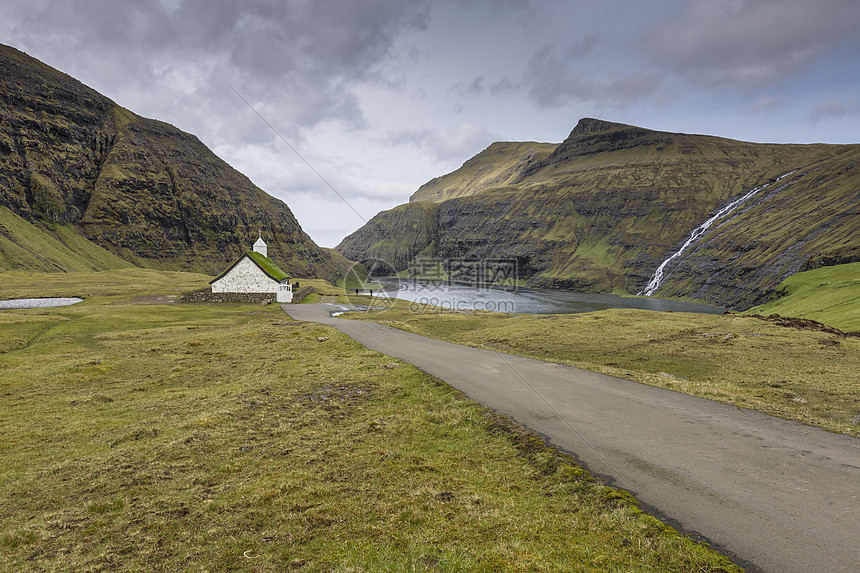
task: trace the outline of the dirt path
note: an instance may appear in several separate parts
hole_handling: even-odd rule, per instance
[[[783,572],[860,572],[860,440],[708,400],[564,366],[452,344],[404,332],[380,324],[331,318],[331,313],[345,308],[336,304],[309,305],[282,305],[291,318],[331,325],[367,347],[411,363],[466,393],[470,398],[511,417],[547,437],[552,444],[572,453],[593,473],[632,493],[649,509],[687,533],[704,536],[709,542],[751,571]]]

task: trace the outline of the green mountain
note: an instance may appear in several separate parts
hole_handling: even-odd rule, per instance
[[[261,230],[275,262],[291,275],[335,279],[343,276],[343,261],[317,246],[303,231],[285,203],[266,194],[213,153],[194,136],[165,123],[139,117],[72,78],[6,45],[0,48],[0,268],[47,271],[98,270],[131,265],[148,268],[216,274],[248,248]]]
[[[531,286],[569,289],[585,292],[641,293],[646,289],[663,262],[682,251],[662,268],[664,278],[654,294],[693,298],[742,309],[765,302],[781,280],[801,270],[860,260],[860,145],[811,145],[749,143],[708,136],[660,132],[592,119],[582,119],[562,144],[494,144],[458,169],[421,187],[406,204],[379,214],[335,248],[349,259],[370,264],[381,260],[402,272],[417,255],[452,260],[517,259],[519,276]],[[694,240],[689,240],[698,227],[735,202],[735,207],[717,219]]]
[[[545,160],[556,148],[557,144],[529,142],[496,142],[464,164],[461,168],[450,174],[436,178],[421,186],[410,201],[426,201],[439,202],[453,198],[471,195],[485,190],[514,184],[539,162]]]

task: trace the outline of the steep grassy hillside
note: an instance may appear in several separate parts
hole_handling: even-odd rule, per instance
[[[860,262],[841,265],[830,266],[800,273],[793,275],[781,283],[775,291],[771,300],[763,305],[753,308],[748,312],[765,315],[776,314],[814,320],[847,332],[860,332]]]
[[[464,185],[479,170],[504,173],[513,168],[511,156],[484,152],[451,174],[433,182],[433,189],[463,188],[461,192],[447,190],[444,194],[419,190],[412,199],[437,198],[438,216],[415,203],[380,214],[343,241],[336,249],[355,261],[396,251],[401,242],[410,242],[412,253],[428,249],[441,258],[453,259],[518,258],[520,271],[530,285],[592,292],[641,293],[662,261],[680,249],[694,230],[727,203],[762,185],[768,185],[713,226],[665,268],[665,280],[656,295],[686,296],[740,309],[763,303],[779,282],[799,270],[860,259],[860,145],[785,145],[748,143],[707,136],[666,133],[585,118],[545,159],[535,159],[498,187]],[[422,220],[422,228],[438,228],[438,235],[422,238],[387,232],[394,216]]]
[[[529,142],[496,142],[474,157],[465,162],[461,168],[451,174],[433,179],[419,188],[409,201],[440,201],[473,194],[487,189],[504,186],[518,182],[528,170],[538,162],[543,161],[557,146],[557,144]]]
[[[137,116],[71,78],[10,47],[0,47],[0,205],[48,233],[59,224],[77,230],[80,235],[125,260],[142,267],[217,273],[247,248],[262,228],[272,259],[293,275],[326,277],[333,280],[342,275],[342,269],[303,232],[287,205],[263,192],[210,151],[198,139],[167,124]]]
[[[83,237],[78,229],[72,225],[56,223],[48,223],[38,226],[14,214],[6,207],[0,207],[0,270],[25,270],[45,272],[73,272],[115,269],[130,267],[129,263]]]
[[[369,268],[377,267],[376,272],[382,272],[393,269],[398,271],[407,267],[416,256],[436,256],[435,244],[440,233],[438,226],[439,204],[427,201],[415,201],[381,213],[374,217],[361,229],[348,237],[335,249],[348,259],[362,262]],[[368,243],[365,239],[374,242]]]

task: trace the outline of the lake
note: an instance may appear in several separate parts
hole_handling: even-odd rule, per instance
[[[71,297],[69,298],[28,298],[20,299],[0,300],[0,310],[13,309],[18,309],[41,308],[66,306],[78,303],[84,300],[80,298]]]
[[[625,297],[603,294],[584,294],[558,290],[523,288],[512,290],[490,287],[477,287],[440,282],[434,283],[386,278],[377,280],[384,285],[386,295],[413,302],[416,309],[426,305],[436,306],[445,310],[462,312],[475,311],[534,314],[567,314],[589,312],[613,308],[628,308],[658,311],[722,314],[726,309],[706,304],[669,300],[652,297]]]

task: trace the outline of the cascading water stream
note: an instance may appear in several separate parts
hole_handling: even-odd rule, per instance
[[[647,296],[652,296],[656,290],[660,287],[664,280],[664,269],[670,262],[678,257],[694,242],[698,239],[717,221],[726,216],[764,189],[786,177],[794,173],[794,170],[779,177],[773,181],[755,188],[751,190],[742,196],[728,203],[715,214],[694,230],[678,251],[673,254],[662,262],[656,270],[645,289],[637,294]]]

